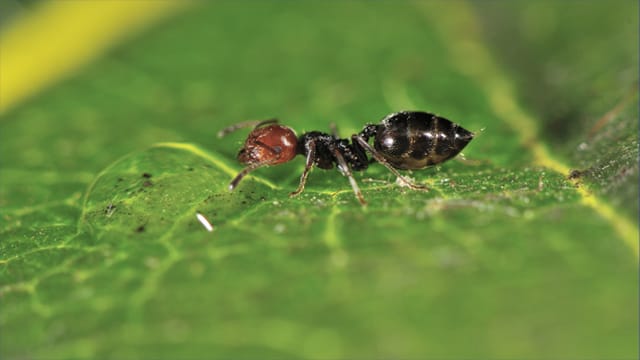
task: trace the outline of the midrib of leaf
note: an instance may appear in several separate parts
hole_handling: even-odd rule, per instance
[[[133,317],[137,314],[141,313],[141,308],[155,293],[159,283],[165,274],[175,263],[183,258],[181,251],[175,247],[171,241],[176,235],[177,230],[188,220],[195,216],[198,208],[202,206],[203,199],[195,202],[190,208],[186,209],[180,217],[176,219],[173,224],[163,236],[159,238],[158,242],[168,250],[168,256],[164,257],[159,265],[143,283],[140,289],[132,295],[132,302],[135,306],[131,309]],[[237,172],[221,160],[212,154],[205,151],[195,145],[187,143],[167,142],[155,144],[151,148],[166,148],[175,149],[187,152],[204,159],[231,176],[234,176]],[[279,188],[276,185],[260,177],[256,177],[255,180],[273,189]]]
[[[418,2],[421,11],[441,37],[449,53],[445,54],[457,70],[469,76],[486,95],[491,108],[500,120],[510,126],[519,137],[524,147],[532,152],[535,163],[565,176],[571,171],[570,167],[554,157],[538,136],[539,132],[534,117],[527,113],[514,99],[515,87],[493,58],[490,51],[480,37],[480,26],[475,14],[467,3],[461,2],[448,3],[446,7],[433,8],[433,3],[425,2]],[[582,204],[592,209],[609,223],[626,245],[633,253],[635,257],[639,257],[639,245],[637,240],[638,226],[625,217],[620,215],[616,210],[593,193],[588,186],[575,180],[567,180],[573,182]],[[467,42],[459,40],[467,38]]]
[[[179,150],[187,152],[204,159],[227,174],[231,177],[236,175],[239,172],[230,167],[227,163],[210,153],[205,151],[194,144],[174,142],[164,142],[152,145],[151,148],[167,148]],[[131,154],[127,154],[120,159],[115,161],[110,165],[104,169],[94,178],[92,183],[88,186],[83,200],[82,213],[78,220],[78,229],[81,229],[86,220],[86,213],[88,197],[96,183],[101,177],[103,175],[107,173],[122,160],[131,156]],[[261,177],[250,175],[249,176],[254,178],[254,180],[267,186],[272,189],[279,189],[279,187],[271,182]]]
[[[208,195],[204,195],[201,199],[194,201],[192,205],[184,210],[174,221],[172,226],[156,241],[167,250],[167,256],[163,257],[155,269],[147,276],[138,290],[132,294],[131,299],[133,306],[130,311],[131,317],[135,319],[141,312],[142,307],[153,295],[157,290],[158,285],[167,271],[179,261],[184,259],[184,255],[172,242],[181,226],[190,220],[195,219],[198,208],[202,207],[202,203]],[[193,144],[173,142],[165,142],[152,145],[149,149],[156,149],[161,148],[181,151],[202,159],[209,163],[231,177],[236,175],[237,171],[228,165],[225,161]],[[88,187],[83,203],[81,215],[77,227],[80,232],[87,223],[87,211],[92,209],[88,204],[89,198],[99,180],[106,174],[111,172],[124,161],[133,155],[128,154],[114,162],[99,173]],[[271,189],[280,189],[277,185],[261,177],[253,177],[255,181],[265,185]],[[248,214],[244,213],[235,218],[229,220],[231,225],[236,226]],[[214,257],[219,259],[233,253],[233,251],[222,251],[216,253]],[[140,169],[130,169],[131,172],[138,172]],[[253,207],[260,210],[263,205]]]
[[[229,166],[223,161],[219,159],[195,145],[186,143],[169,142],[155,144],[153,147],[163,147],[183,150],[194,154],[205,159],[210,162],[223,171],[231,176],[237,175],[238,171],[234,169]],[[261,177],[255,177],[254,175],[255,180],[273,189],[279,189],[279,187],[273,183]],[[247,176],[254,176],[251,174]]]

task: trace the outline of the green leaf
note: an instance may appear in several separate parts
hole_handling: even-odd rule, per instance
[[[494,3],[482,8],[460,3],[349,2],[324,3],[218,2],[199,6],[124,44],[88,68],[11,111],[1,120],[0,233],[0,354],[4,358],[450,358],[637,358],[638,180],[637,44],[637,3]],[[356,177],[370,206],[361,207],[345,178],[336,171],[313,170],[304,193],[293,199],[304,159],[255,171],[232,193],[226,187],[242,166],[234,159],[247,130],[216,140],[217,131],[238,121],[276,117],[299,132],[328,129],[333,121],[344,137],[403,108],[436,112],[478,134],[465,150],[467,161],[453,161],[408,175],[432,190],[418,193],[398,185],[389,172],[377,163]],[[200,213],[214,228],[209,232],[198,218]]]

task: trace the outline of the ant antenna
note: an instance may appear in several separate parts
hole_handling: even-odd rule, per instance
[[[279,119],[275,118],[269,118],[271,119],[259,120],[251,120],[238,123],[225,128],[221,130],[217,133],[218,138],[221,138],[233,132],[243,128],[251,127],[256,128],[269,124],[277,123]]]
[[[233,191],[235,188],[240,182],[244,177],[254,170],[260,167],[265,166],[269,164],[268,162],[257,162],[259,163],[254,163],[244,168],[231,182],[228,187],[228,191]]]

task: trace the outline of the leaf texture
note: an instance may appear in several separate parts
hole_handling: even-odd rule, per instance
[[[124,43],[73,76],[7,112],[1,121],[0,232],[0,354],[4,358],[272,358],[276,359],[401,358],[637,358],[638,323],[637,88],[629,78],[637,79],[637,4],[632,2],[507,3],[480,4],[425,2],[282,3],[269,1],[246,4],[215,2],[199,5]],[[304,193],[292,199],[304,160],[256,170],[231,194],[226,187],[241,167],[234,159],[247,130],[217,140],[216,131],[238,121],[276,117],[299,132],[328,129],[333,121],[344,138],[390,113],[406,109],[435,112],[478,134],[465,150],[466,159],[406,174],[432,190],[418,193],[398,185],[389,172],[377,163],[356,177],[370,206],[362,208],[356,200],[346,178],[334,170],[313,169]],[[599,30],[588,41],[581,34],[598,19]],[[209,232],[197,218],[200,213],[214,228]]]

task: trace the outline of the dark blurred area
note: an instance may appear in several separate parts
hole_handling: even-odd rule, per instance
[[[540,122],[541,133],[545,135],[544,141],[550,143],[553,152],[565,158],[574,169],[571,177],[589,182],[614,205],[622,209],[634,220],[638,215],[638,118],[639,10],[637,1],[555,1],[513,2],[493,1],[474,4],[483,22],[484,35],[495,56],[517,85],[519,102],[533,113]]]
[[[44,0],[4,0],[0,2],[0,30],[12,23],[12,21],[18,18],[26,12],[32,9],[38,3],[40,3]]]
[[[542,123],[543,133],[554,135],[546,139],[561,147],[578,145],[567,141],[586,134],[605,113],[623,99],[631,91],[637,91],[638,83],[638,3],[634,1],[554,1],[512,2],[494,1],[474,4],[483,21],[484,35],[496,58],[518,84],[520,102],[537,114]]]

